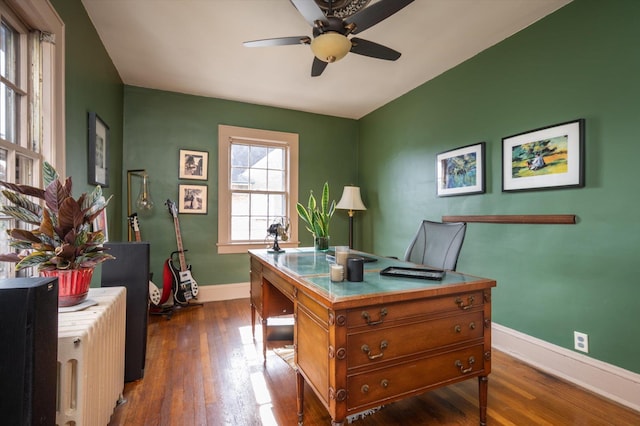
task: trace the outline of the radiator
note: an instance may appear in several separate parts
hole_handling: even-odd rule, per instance
[[[108,424],[115,407],[121,398],[124,387],[126,311],[126,289],[122,287],[90,288],[87,300],[96,301],[98,304],[76,312],[58,313],[58,378],[56,426],[103,426]]]

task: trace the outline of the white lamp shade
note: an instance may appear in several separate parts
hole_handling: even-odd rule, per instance
[[[345,36],[336,32],[328,32],[315,37],[311,44],[311,49],[316,57],[322,61],[330,63],[342,59],[351,49],[352,45],[349,39]]]
[[[355,186],[345,186],[343,192],[342,197],[338,203],[337,202],[336,208],[340,209],[353,210],[366,210],[366,207],[363,203],[361,199],[360,188]]]

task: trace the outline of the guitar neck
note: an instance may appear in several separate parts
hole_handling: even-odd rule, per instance
[[[141,242],[142,241],[141,239],[141,235],[139,230],[135,230],[134,233],[135,237],[135,241],[137,242]]]
[[[187,271],[187,267],[184,252],[180,230],[178,216],[177,218],[177,214],[174,218],[174,224],[176,236],[178,252],[180,267],[181,272]]]

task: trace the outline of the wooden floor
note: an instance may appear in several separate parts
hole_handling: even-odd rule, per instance
[[[141,380],[126,384],[124,395],[126,401],[115,409],[110,425],[128,425],[293,426],[297,425],[295,375],[285,362],[270,350],[264,365],[261,352],[262,337],[258,326],[255,342],[251,334],[249,300],[245,299],[210,303],[177,311],[170,320],[157,316],[150,316],[145,377]],[[532,368],[498,351],[493,351],[492,370],[489,380],[488,425],[640,425],[640,413],[632,411]],[[386,406],[375,414],[352,422],[354,426],[419,425],[478,425],[477,380],[471,380]],[[308,387],[305,393],[304,426],[330,425],[331,420],[326,410]],[[269,347],[280,347],[288,342],[269,340]]]

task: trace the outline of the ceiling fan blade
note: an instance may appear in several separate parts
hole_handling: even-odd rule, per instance
[[[401,53],[397,51],[382,45],[366,40],[353,37],[355,38],[351,38],[352,46],[350,52],[375,58],[393,61],[397,60],[401,55]]]
[[[353,15],[344,19],[344,22],[348,24],[352,23],[356,25],[356,28],[350,33],[356,34],[373,26],[394,14],[414,1],[415,0],[381,0],[378,2],[365,8]]]
[[[315,22],[319,20],[322,21],[326,21],[326,17],[320,8],[314,0],[290,0],[293,5],[311,26],[315,26]]]
[[[311,38],[307,36],[295,36],[291,37],[286,37],[266,39],[261,40],[247,41],[242,44],[246,47],[256,47],[279,46],[286,45],[307,44],[311,44]]]
[[[328,63],[321,60],[316,57],[314,57],[313,63],[312,65],[311,76],[314,77],[320,76],[323,72],[326,67],[327,67]]]

